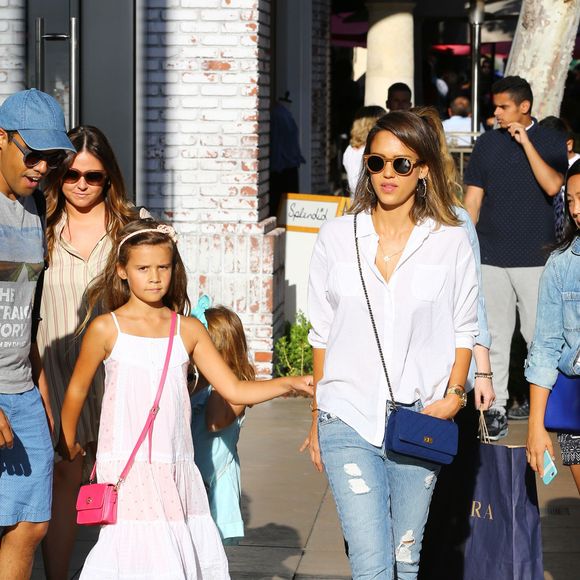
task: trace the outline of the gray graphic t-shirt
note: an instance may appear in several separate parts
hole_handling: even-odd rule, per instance
[[[44,237],[41,222],[32,196],[11,200],[0,192],[0,393],[7,394],[22,393],[34,387],[29,359],[31,336],[31,320],[33,300],[37,281],[44,265]]]

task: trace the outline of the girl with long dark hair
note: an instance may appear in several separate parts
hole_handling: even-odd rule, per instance
[[[85,314],[84,293],[91,280],[102,271],[112,246],[112,240],[121,227],[138,217],[137,211],[129,200],[121,172],[110,143],[100,130],[91,126],[78,126],[67,133],[77,152],[68,152],[64,162],[47,177],[45,185],[47,212],[47,226],[46,230],[49,266],[45,273],[38,344],[50,390],[51,403],[55,416],[55,435],[59,430],[58,420],[66,386],[71,376],[80,348],[80,339],[75,334]],[[55,579],[66,578],[76,533],[75,499],[82,476],[83,458],[79,456],[73,463],[64,462],[58,457],[54,468],[53,511],[48,533],[43,543],[44,563],[48,578]],[[95,376],[93,389],[79,423],[79,437],[90,458],[94,457],[98,428],[98,420],[103,389],[103,375],[100,369]]]

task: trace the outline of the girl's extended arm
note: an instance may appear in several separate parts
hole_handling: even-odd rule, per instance
[[[300,377],[283,377],[265,381],[242,381],[238,379],[222,358],[202,324],[194,318],[182,318],[182,324],[187,342],[191,347],[191,351],[195,363],[211,385],[223,398],[235,405],[248,405],[260,403],[292,392],[299,392],[312,396],[312,376]]]
[[[89,325],[84,335],[79,356],[66,392],[61,415],[61,432],[59,440],[59,453],[65,457],[71,460],[82,450],[76,442],[76,433],[77,425],[81,411],[87,397],[96,370],[108,354],[106,346],[110,338],[112,322],[109,324],[110,317],[100,316]]]

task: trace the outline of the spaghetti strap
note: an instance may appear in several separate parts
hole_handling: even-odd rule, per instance
[[[114,312],[112,312],[110,313],[114,321],[114,322],[119,334],[121,334],[121,330],[118,321]]]
[[[176,335],[179,336],[180,336],[180,327],[181,315],[179,314],[177,314],[177,326]]]

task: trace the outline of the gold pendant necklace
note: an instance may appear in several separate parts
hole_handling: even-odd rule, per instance
[[[387,263],[395,256],[403,252],[404,248],[403,248],[396,252],[389,255],[385,254],[381,246],[381,252],[383,255],[383,260],[386,264]]]

